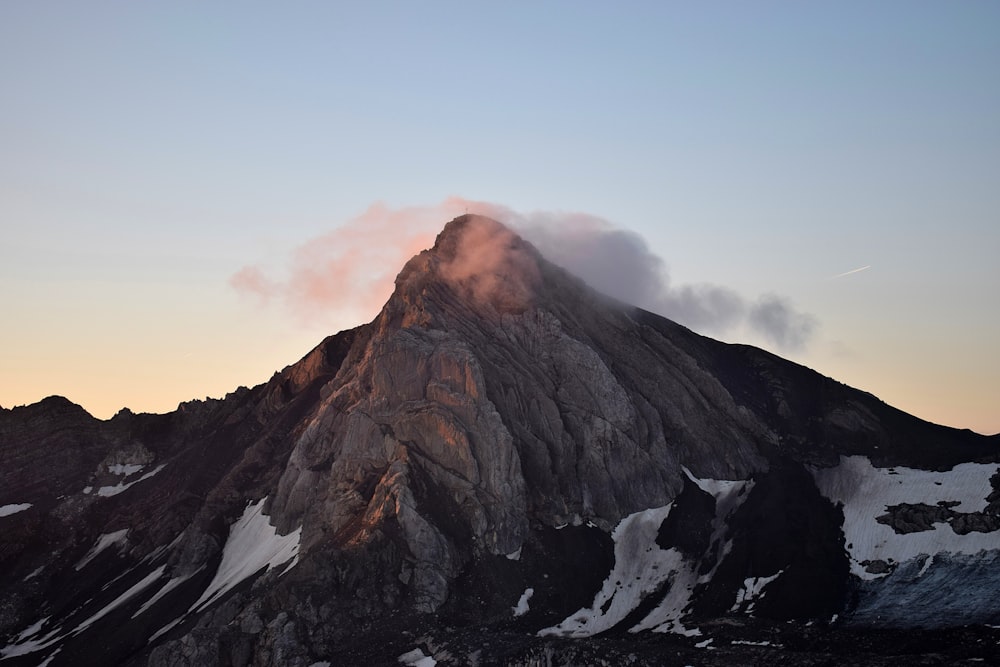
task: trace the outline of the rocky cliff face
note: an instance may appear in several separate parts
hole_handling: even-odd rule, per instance
[[[120,414],[102,423],[61,398],[0,413],[0,503],[3,660],[12,664],[226,664],[285,665],[435,659],[441,664],[542,664],[536,661],[659,660],[661,643],[630,645],[631,637],[665,637],[677,651],[696,650],[720,623],[747,628],[759,619],[897,627],[1000,622],[1000,579],[989,566],[1000,553],[1000,443],[994,439],[927,424],[846,386],[757,349],[718,343],[652,314],[601,297],[493,220],[467,215],[448,223],[433,248],[413,258],[398,275],[395,293],[373,323],[332,337],[258,388],[238,390],[220,401],[186,403],[169,415]],[[943,600],[928,583],[962,579],[977,582],[967,594]],[[759,639],[730,639],[746,650],[765,651]]]

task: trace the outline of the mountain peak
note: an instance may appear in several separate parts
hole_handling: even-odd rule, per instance
[[[479,309],[485,308],[499,313],[524,311],[534,303],[541,278],[541,256],[536,249],[503,224],[491,218],[472,214],[466,214],[449,221],[437,237],[433,248],[421,252],[407,263],[396,279],[396,294],[409,301],[424,295],[431,284],[443,286],[469,306]]]

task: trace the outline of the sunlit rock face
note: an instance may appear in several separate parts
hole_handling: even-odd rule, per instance
[[[395,292],[372,323],[331,337],[265,384],[213,401],[184,403],[170,415],[120,415],[102,423],[61,398],[0,413],[0,486],[1,657],[12,664],[251,664],[255,665],[396,664],[399,656],[435,658],[441,664],[530,664],[540,654],[587,662],[635,654],[587,642],[597,635],[623,642],[647,634],[696,650],[721,627],[774,620],[890,626],[1000,622],[995,561],[999,553],[996,439],[927,424],[828,378],[754,348],[718,343],[657,316],[598,295],[495,220],[464,215],[447,224],[433,247],[410,259],[397,278]],[[977,588],[934,598],[931,584],[974,577]],[[497,637],[492,656],[481,653],[483,637]],[[902,483],[909,492],[883,491],[887,483]],[[766,645],[743,637],[742,650]]]

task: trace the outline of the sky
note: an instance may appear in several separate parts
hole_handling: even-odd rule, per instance
[[[0,405],[7,408],[62,394],[104,419],[121,409],[166,413],[184,400],[223,396],[241,385],[253,386],[302,356],[326,335],[374,318],[394,272],[455,213],[499,211],[543,239],[565,235],[579,254],[601,240],[606,280],[632,280],[636,298],[715,338],[762,346],[930,421],[987,433],[1000,432],[1000,8],[996,2],[434,2],[11,2],[0,5]],[[607,248],[618,249],[639,263],[608,263]]]

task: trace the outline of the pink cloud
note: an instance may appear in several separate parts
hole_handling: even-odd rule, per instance
[[[242,293],[255,296],[263,302],[267,302],[273,295],[276,287],[270,282],[259,268],[252,266],[248,266],[241,269],[230,277],[229,282],[230,286]]]
[[[450,198],[436,205],[392,209],[381,203],[375,203],[364,212],[328,233],[310,240],[300,246],[292,253],[284,277],[270,278],[257,266],[246,266],[230,277],[229,284],[239,292],[256,296],[265,302],[273,299],[282,303],[306,324],[325,324],[334,319],[346,317],[360,322],[371,320],[392,293],[394,278],[409,258],[432,245],[436,234],[447,220],[462,214],[470,203],[458,198]]]
[[[499,311],[522,310],[530,305],[535,288],[540,278],[540,271],[536,261],[522,240],[508,228],[486,217],[473,217],[468,220],[458,239],[454,257],[440,267],[441,276],[464,294],[481,303],[488,303]]]

